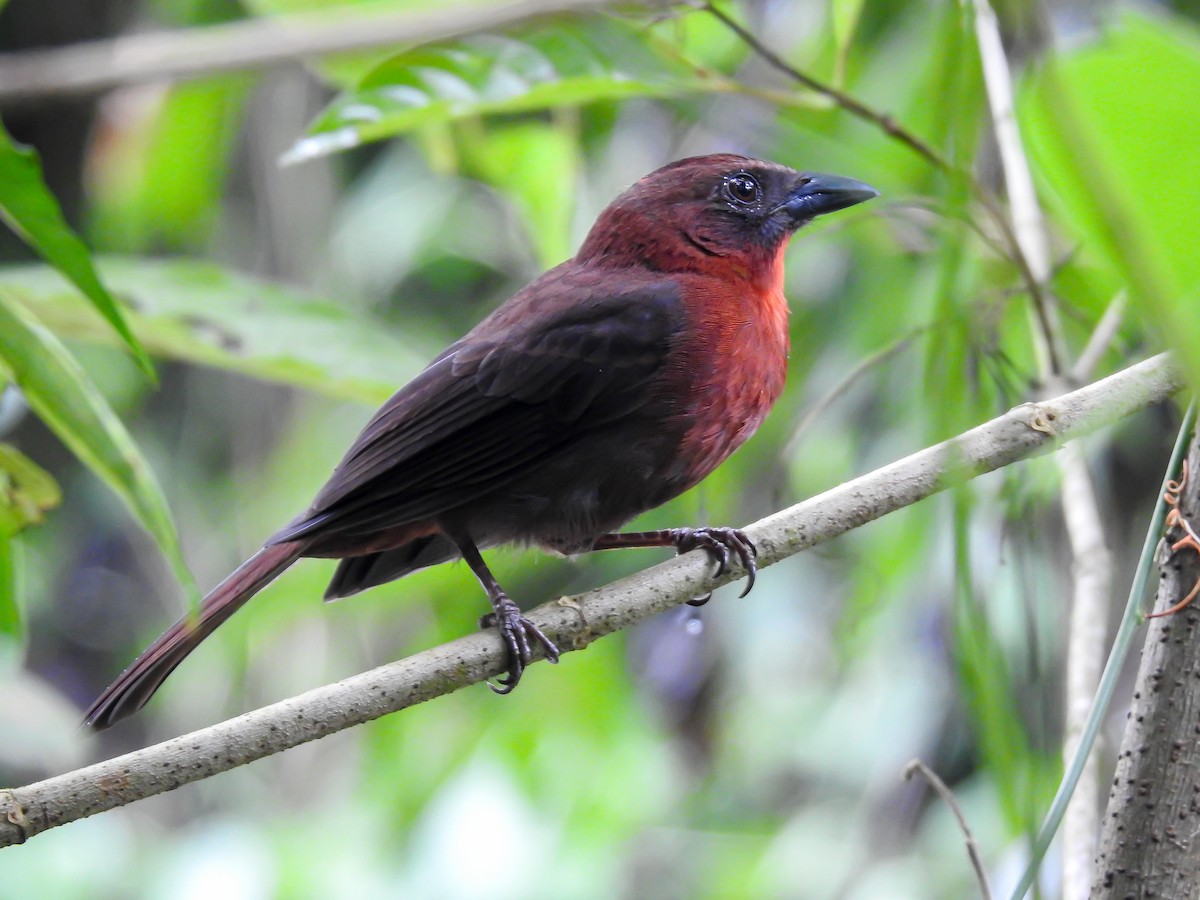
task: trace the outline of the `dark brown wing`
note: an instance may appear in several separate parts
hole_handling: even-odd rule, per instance
[[[394,395],[367,425],[305,515],[274,536],[269,544],[310,536],[370,534],[429,518],[501,487],[583,433],[632,412],[646,402],[651,381],[666,360],[673,339],[682,327],[683,308],[676,288],[668,282],[655,281],[617,295],[597,290],[606,281],[589,272],[573,278],[559,269],[528,287],[439,357],[415,379]]]

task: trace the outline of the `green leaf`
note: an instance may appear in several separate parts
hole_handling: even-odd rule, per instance
[[[1200,383],[1200,301],[1200,223],[1195,214],[1195,201],[1200,191],[1200,36],[1186,21],[1126,12],[1102,39],[1059,59],[1029,80],[1019,108],[1029,147],[1052,208],[1078,241],[1085,257],[1103,264],[1129,284],[1134,299],[1145,306],[1166,340],[1174,345]]]
[[[115,132],[90,152],[89,165],[90,230],[106,251],[137,252],[148,249],[158,253],[209,244],[218,225],[231,147],[244,116],[243,105],[249,82],[241,77],[231,76],[178,85],[160,95],[152,107],[141,112],[142,118]]]
[[[543,268],[551,268],[571,255],[571,231],[578,157],[576,141],[565,129],[541,122],[523,122],[518,124],[493,128],[467,142],[464,153],[472,174],[478,173],[483,179],[513,198],[529,225]]]
[[[44,512],[58,505],[61,499],[61,491],[52,476],[10,444],[0,442],[0,536],[8,537],[28,526],[40,523],[44,517]]]
[[[187,260],[155,260],[99,257],[98,264],[106,279],[127,302],[131,327],[152,354],[179,361],[197,363],[370,404],[380,403],[439,351],[443,342],[436,338],[425,344],[410,337],[403,340],[344,306],[223,270],[219,266]],[[97,317],[85,315],[76,295],[44,265],[0,267],[0,286],[14,294],[60,337],[89,341],[111,341],[111,333]]]
[[[422,47],[394,56],[370,72],[357,90],[341,95],[318,117],[307,137],[298,141],[284,157],[284,162],[294,163],[390,137],[416,128],[477,116],[530,111],[632,97],[669,97],[697,91],[735,89],[726,78],[689,67],[671,48],[648,33],[612,20],[596,18],[576,27],[554,26],[531,30],[519,38],[487,34],[457,42]]]
[[[34,150],[17,146],[0,126],[0,216],[14,232],[78,287],[122,338],[148,376],[154,379],[154,371],[148,356],[131,332],[114,300],[97,276],[86,246],[67,224],[56,200],[43,183],[40,162]]]
[[[73,453],[116,492],[159,545],[180,582],[194,599],[199,595],[185,562],[166,501],[150,470],[124,426],[63,344],[4,289],[0,289],[0,362],[21,389],[31,408]]]

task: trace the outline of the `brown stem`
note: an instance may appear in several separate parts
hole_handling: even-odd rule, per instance
[[[977,844],[964,814],[953,793],[940,777],[921,760],[915,758],[905,767],[904,774],[905,780],[911,780],[914,774],[920,774],[948,806],[953,814],[964,837],[966,848],[980,888],[980,893],[984,900],[991,900],[992,896]]]

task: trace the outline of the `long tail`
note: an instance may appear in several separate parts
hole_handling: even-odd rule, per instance
[[[174,624],[152,644],[96,699],[85,715],[85,723],[98,729],[104,729],[141,709],[172,671],[206,638],[246,602],[300,557],[307,546],[305,541],[267,546],[241,565],[210,592],[201,603],[198,620],[185,617]]]

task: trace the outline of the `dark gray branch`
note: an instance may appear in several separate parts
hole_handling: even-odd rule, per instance
[[[505,670],[503,645],[493,631],[472,635],[173,740],[24,787],[0,792],[0,847],[18,843],[45,830],[193,782],[498,675]],[[746,530],[758,546],[760,565],[769,565],[972,477],[1046,451],[1167,398],[1182,386],[1181,375],[1164,354],[1059,398],[1020,406],[992,421],[755,523]],[[736,570],[714,580],[710,561],[695,551],[574,598],[546,603],[528,615],[566,651],[581,649],[599,637],[627,627],[741,576]]]
[[[1101,836],[1091,898],[1158,897],[1193,897],[1200,880],[1200,610],[1200,602],[1171,615],[1150,620]],[[1186,532],[1168,521],[1167,535],[1156,551],[1161,575],[1155,611],[1168,610],[1192,591],[1200,576],[1200,554],[1192,547],[1171,548]],[[1193,436],[1187,457],[1189,476],[1182,489],[1178,509],[1193,527],[1200,525],[1200,440]]]

